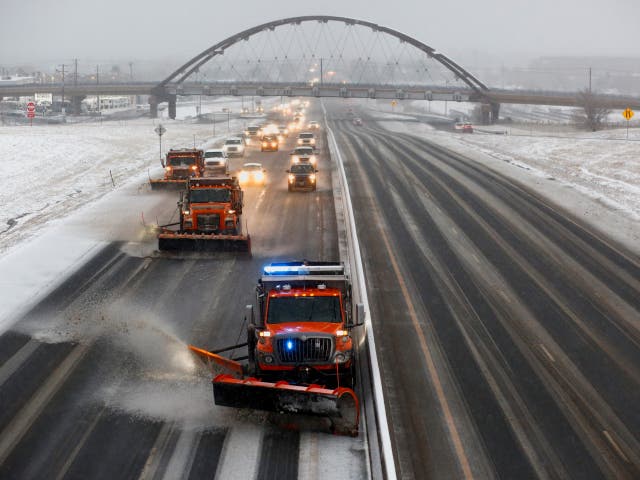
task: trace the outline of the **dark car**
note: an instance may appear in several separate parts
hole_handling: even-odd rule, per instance
[[[278,151],[278,147],[279,143],[278,139],[276,135],[266,135],[262,137],[261,144],[261,151]]]
[[[289,170],[287,170],[288,176],[288,191],[305,190],[316,191],[317,178],[316,175],[318,171],[309,163],[298,163],[291,166]]]

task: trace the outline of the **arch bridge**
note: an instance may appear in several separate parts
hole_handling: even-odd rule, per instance
[[[150,101],[152,116],[157,115],[158,103],[169,102],[169,117],[175,118],[176,96],[181,95],[280,96],[329,97],[409,100],[441,100],[482,102],[486,122],[498,120],[499,104],[491,100],[489,89],[472,74],[448,57],[422,42],[398,31],[366,21],[336,16],[299,16],[268,22],[245,30],[220,41],[189,60],[152,89]]]

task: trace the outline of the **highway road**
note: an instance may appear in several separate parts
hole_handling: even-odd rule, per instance
[[[326,102],[329,123],[344,159],[362,251],[397,470],[400,478],[433,479],[505,478],[640,479],[640,259],[535,192],[471,160],[412,135],[391,133],[362,114],[365,125],[355,127],[344,102]]]
[[[188,342],[211,350],[244,341],[245,305],[255,302],[255,285],[262,266],[269,261],[298,259],[339,260],[338,231],[331,182],[331,169],[323,143],[320,151],[318,192],[287,192],[288,153],[296,141],[290,137],[283,151],[262,153],[254,147],[243,159],[231,159],[232,170],[249,161],[261,161],[267,170],[267,186],[246,186],[244,216],[253,242],[253,256],[229,253],[175,255],[153,252],[154,237],[140,243],[113,243],[106,246],[32,310],[12,330],[0,336],[0,478],[89,478],[93,479],[258,478],[369,478],[367,443],[363,434],[355,438],[327,434],[325,424],[308,419],[296,429],[289,428],[290,418],[281,415],[242,411],[213,405],[210,375],[197,369],[185,347]],[[158,195],[160,223],[171,221],[177,198],[144,190],[139,195]]]

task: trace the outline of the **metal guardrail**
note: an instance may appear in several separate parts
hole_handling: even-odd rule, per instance
[[[338,171],[339,187],[342,192],[340,206],[344,213],[347,238],[347,264],[349,265],[354,301],[364,305],[365,312],[369,313],[365,321],[366,328],[364,345],[368,358],[367,364],[371,389],[371,397],[365,397],[363,403],[365,410],[365,421],[370,448],[379,450],[380,457],[370,459],[370,463],[374,468],[379,462],[380,471],[372,470],[372,477],[393,480],[397,478],[385,405],[381,379],[376,350],[374,334],[370,316],[370,311],[366,287],[366,283],[351,199],[341,154],[339,150],[332,130],[327,125],[327,139],[331,157],[336,163]],[[373,408],[370,412],[366,406],[373,403]],[[326,125],[326,110],[322,104]]]

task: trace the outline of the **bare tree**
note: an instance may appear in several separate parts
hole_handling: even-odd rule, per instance
[[[607,117],[612,111],[599,103],[595,95],[588,89],[579,92],[577,96],[576,104],[583,109],[583,114],[576,114],[576,120],[590,130],[593,131],[599,130],[602,126]]]

